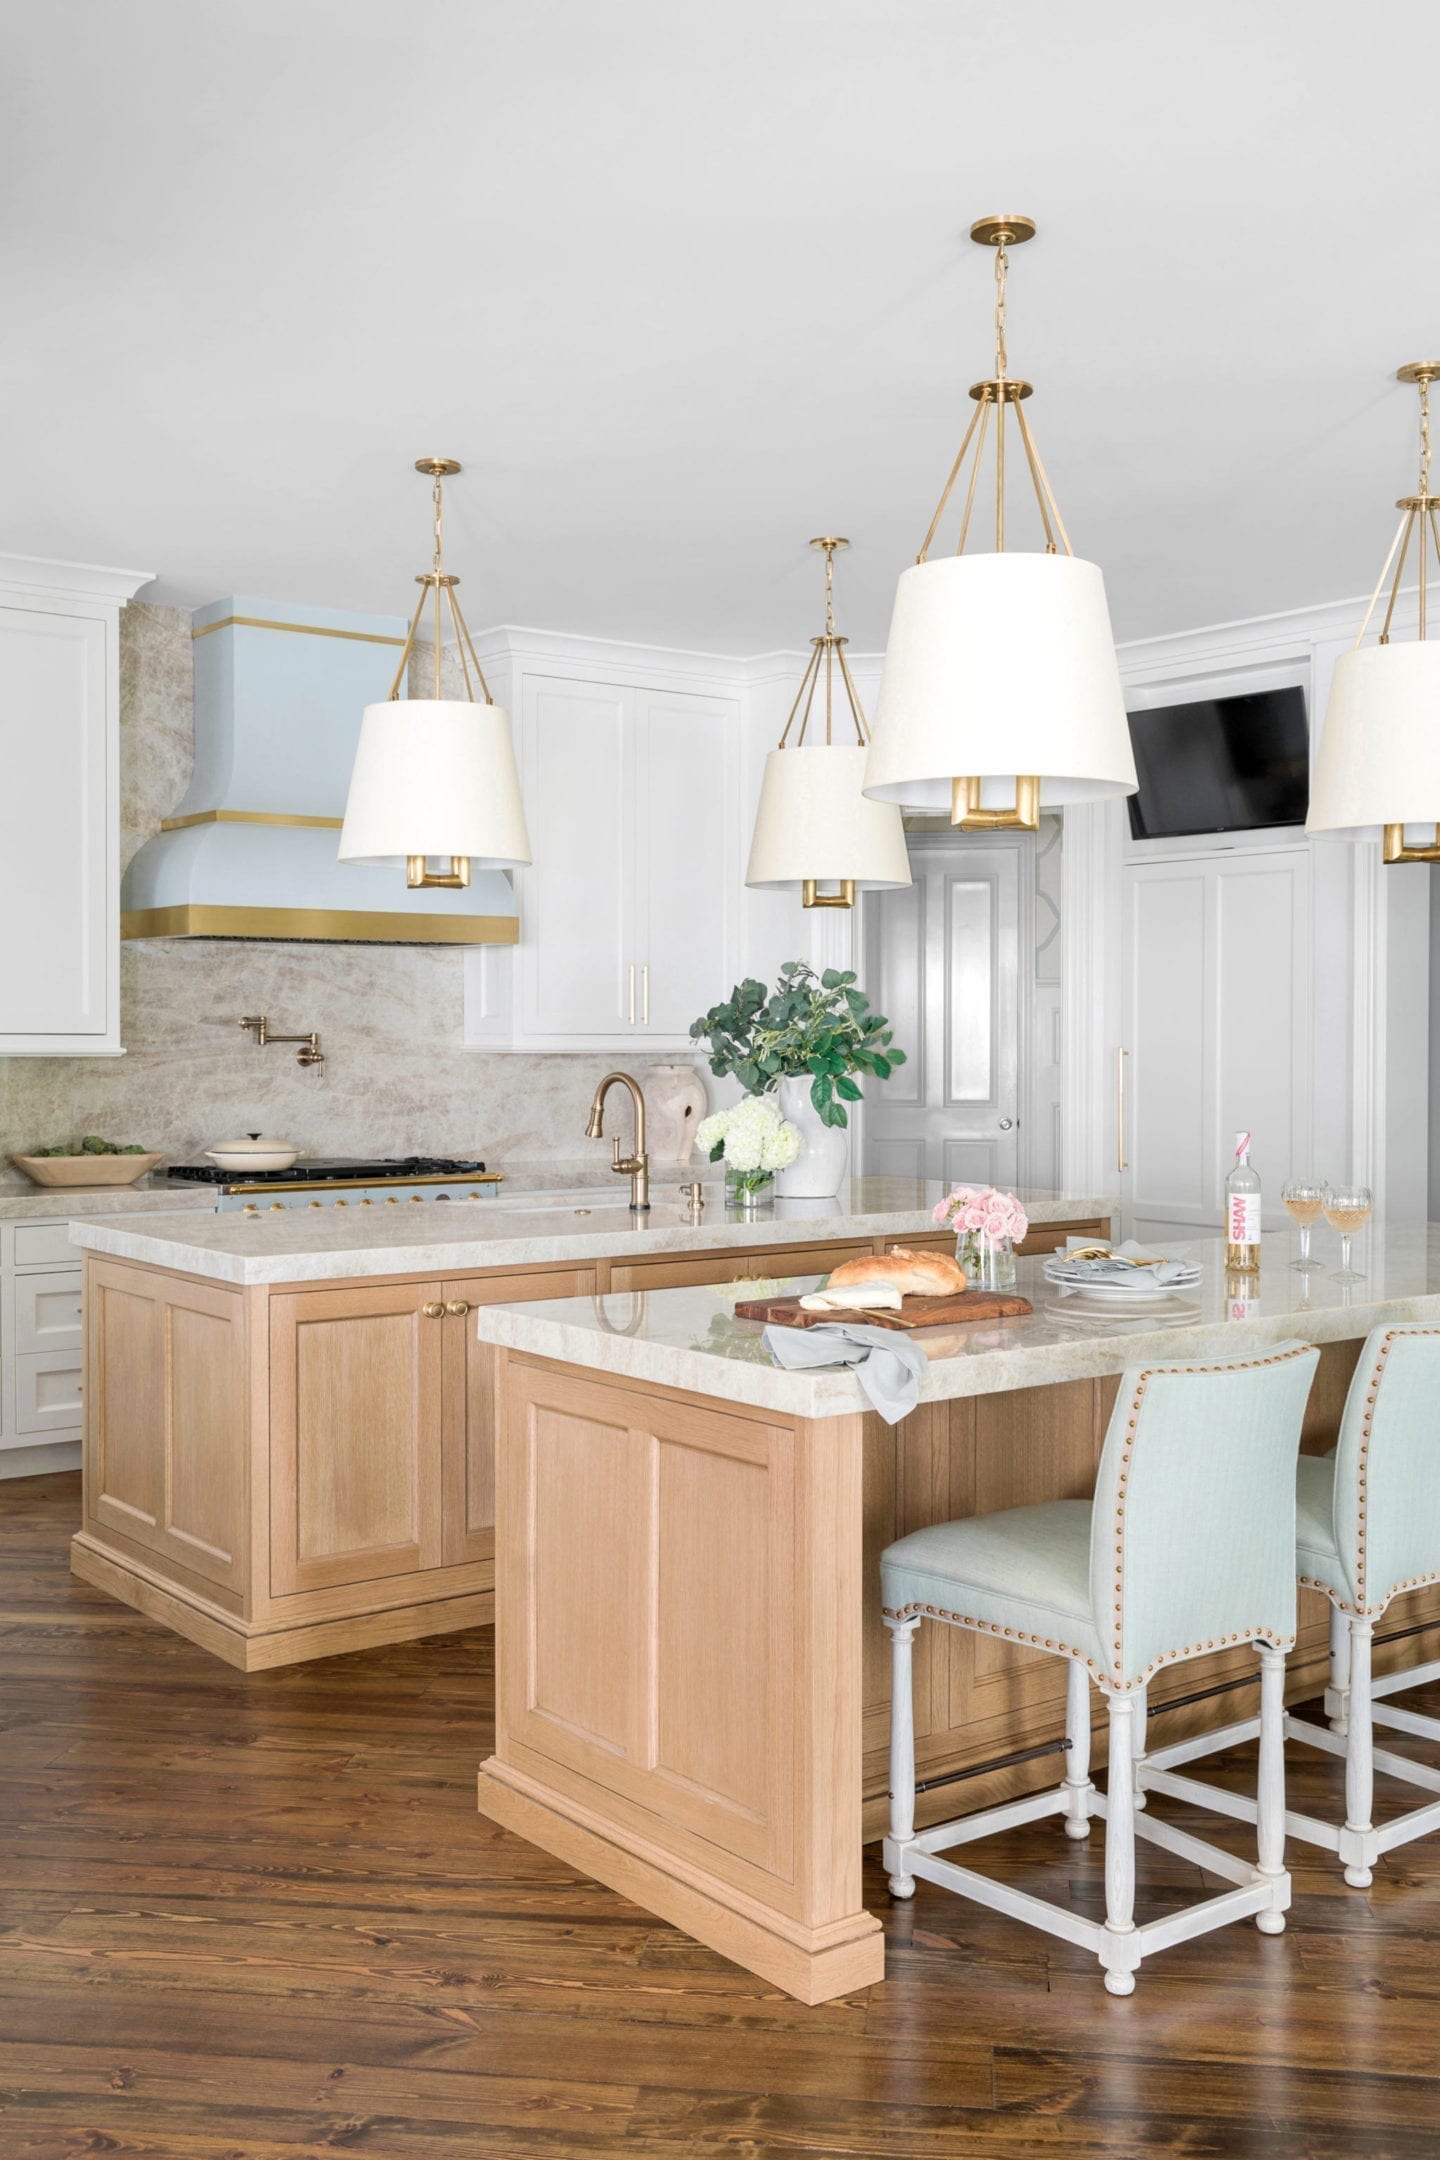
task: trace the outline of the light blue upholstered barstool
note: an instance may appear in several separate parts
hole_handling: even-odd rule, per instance
[[[1317,1351],[1294,1341],[1249,1358],[1204,1365],[1159,1364],[1126,1370],[1107,1431],[1093,1501],[1062,1501],[932,1526],[893,1543],[882,1556],[882,1605],[893,1643],[890,1780],[892,1825],[883,1849],[894,1895],[912,1896],[917,1876],[1097,1952],[1110,1993],[1129,1994],[1142,1958],[1178,1941],[1252,1914],[1264,1932],[1281,1932],[1291,1887],[1283,1863],[1283,1659],[1295,1636],[1295,1462]],[[1066,1774],[1061,1786],[915,1833],[912,1637],[927,1618],[1002,1637],[1068,1659]],[[1260,1646],[1262,1709],[1256,1866],[1135,1809],[1135,1714],[1150,1676],[1163,1666],[1250,1640]],[[1067,1834],[1083,1838],[1093,1815],[1106,1819],[1104,1924],[938,1857],[948,1849],[1051,1814],[1064,1814]],[[1236,1886],[1180,1912],[1136,1925],[1133,1918],[1136,1832]],[[1103,1796],[1090,1782],[1089,1678],[1108,1699],[1110,1776]]]
[[[1375,1827],[1371,1821],[1374,1770],[1429,1792],[1440,1793],[1440,1771],[1373,1747],[1374,1724],[1440,1742],[1440,1719],[1375,1705],[1379,1699],[1440,1678],[1440,1660],[1400,1670],[1376,1681],[1371,1673],[1374,1624],[1400,1594],[1440,1580],[1440,1328],[1421,1323],[1374,1329],[1362,1347],[1343,1412],[1337,1448],[1324,1458],[1301,1456],[1297,1471],[1297,1573],[1301,1585],[1324,1593],[1331,1606],[1331,1673],[1324,1703],[1329,1729],[1286,1715],[1285,1738],[1345,1758],[1345,1824],[1288,1811],[1286,1833],[1339,1855],[1348,1884],[1366,1887],[1379,1855],[1440,1826],[1440,1798]],[[1161,1750],[1140,1768],[1147,1789],[1203,1795],[1206,1805],[1243,1818],[1253,1815],[1244,1798],[1173,1776],[1173,1765],[1247,1740],[1259,1729],[1250,1719],[1194,1741]]]

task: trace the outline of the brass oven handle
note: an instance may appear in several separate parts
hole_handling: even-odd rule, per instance
[[[636,1022],[636,969],[633,963],[629,965],[629,1021],[632,1026]]]
[[[445,1308],[443,1302],[427,1302],[422,1307],[423,1316],[432,1319],[442,1318]]]
[[[1124,1173],[1129,1167],[1126,1157],[1125,1134],[1125,1081],[1124,1062],[1128,1055],[1127,1049],[1117,1047],[1116,1060],[1116,1159],[1117,1173]]]
[[[642,1024],[648,1025],[650,1017],[649,965],[645,964],[642,968]]]
[[[467,1302],[463,1300],[456,1300],[447,1302],[445,1309],[449,1315],[459,1317],[468,1313],[469,1307]]]

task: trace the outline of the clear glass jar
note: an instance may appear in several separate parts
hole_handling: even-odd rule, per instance
[[[774,1173],[761,1169],[741,1171],[727,1165],[725,1170],[726,1206],[749,1215],[774,1201]]]
[[[1010,1293],[1016,1287],[1016,1257],[1013,1241],[1008,1237],[992,1238],[983,1231],[960,1231],[957,1236],[956,1260],[966,1272],[968,1289]]]

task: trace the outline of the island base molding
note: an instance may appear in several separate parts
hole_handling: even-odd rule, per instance
[[[244,1622],[204,1598],[180,1588],[132,1557],[122,1563],[83,1530],[71,1540],[70,1571],[78,1578],[167,1627],[242,1672],[258,1672],[325,1657],[489,1625],[494,1619],[494,1589],[423,1600],[339,1618],[267,1629]]]
[[[878,1920],[863,1908],[818,1928],[806,1928],[745,1899],[717,1879],[682,1867],[672,1855],[625,1833],[611,1820],[590,1816],[585,1808],[493,1758],[482,1765],[477,1782],[479,1812],[624,1896],[807,2005],[818,2005],[883,1979],[883,1937]]]

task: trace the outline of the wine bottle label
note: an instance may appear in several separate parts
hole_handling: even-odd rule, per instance
[[[1259,1244],[1261,1235],[1261,1202],[1258,1194],[1236,1193],[1228,1196],[1227,1211],[1227,1239],[1233,1245]]]

